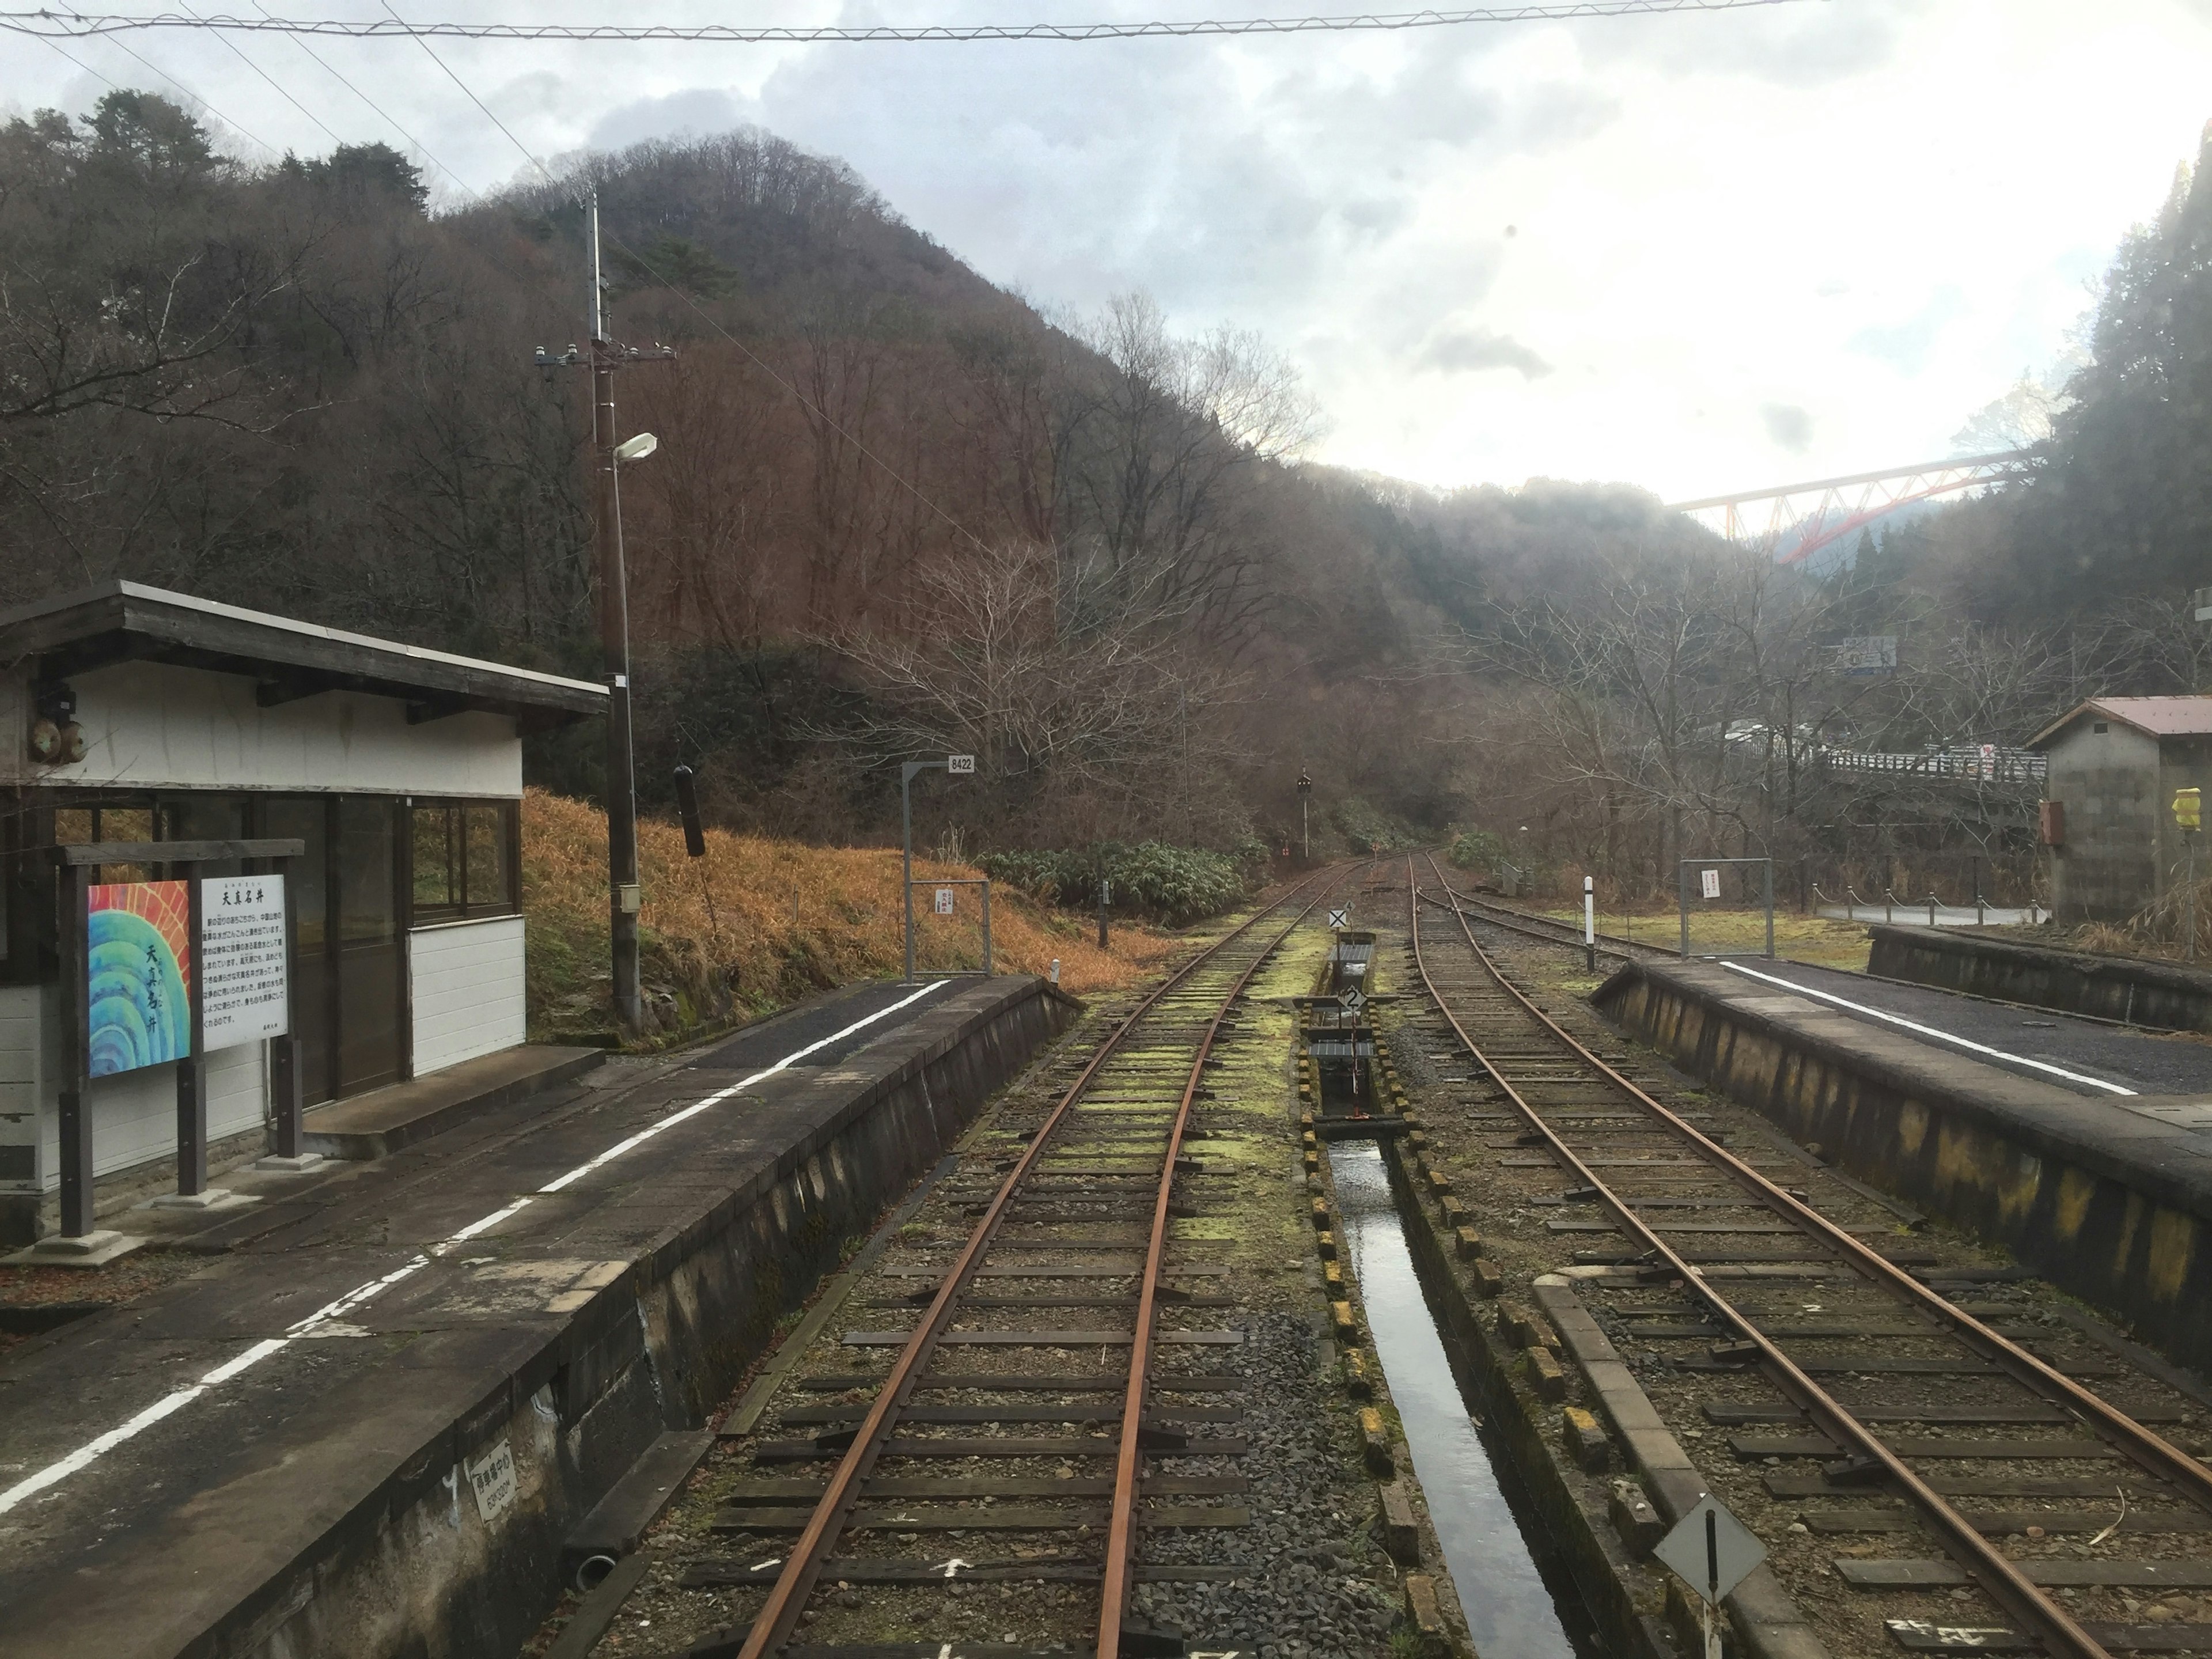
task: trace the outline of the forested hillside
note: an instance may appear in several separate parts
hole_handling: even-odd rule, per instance
[[[2182,604],[2212,544],[2212,183],[2203,157],[2119,252],[2076,374],[2023,480],[1894,528],[1826,569],[1778,568],[1731,550],[1632,487],[1544,483],[1440,493],[1311,463],[1322,419],[1283,357],[1234,326],[1181,336],[1141,295],[1086,317],[1048,313],[988,283],[899,216],[846,167],[753,130],[580,157],[561,181],[434,215],[413,166],[380,145],[249,169],[161,97],[124,92],[82,118],[46,112],[0,131],[0,594],[15,600],[116,574],[416,641],[589,675],[596,672],[583,375],[532,362],[580,339],[586,306],[582,187],[602,202],[616,337],[677,350],[618,374],[619,426],[662,441],[623,480],[644,801],[661,807],[677,762],[699,768],[709,812],[723,824],[839,842],[896,826],[895,756],[955,748],[983,757],[975,783],[921,791],[921,833],[956,854],[1152,840],[1230,849],[1293,835],[1300,768],[1316,777],[1320,851],[1482,826],[1522,862],[1662,891],[1683,848],[1841,862],[1942,851],[2021,854],[2018,811],[1824,789],[1820,750],[2014,744],[2083,695],[2203,688],[2209,651]],[[599,787],[596,735],[580,731],[532,754],[537,782],[587,796]],[[1899,672],[1871,681],[1840,671],[1839,641],[1886,633],[1900,640]]]
[[[908,225],[845,167],[753,131],[583,157],[562,182],[433,216],[414,167],[379,145],[252,170],[224,158],[191,118],[155,95],[113,94],[81,120],[47,112],[0,132],[0,585],[15,599],[116,574],[405,639],[575,672],[594,673],[583,376],[532,366],[534,347],[559,355],[584,331],[583,184],[596,185],[605,216],[616,337],[678,353],[618,374],[621,427],[658,433],[660,453],[623,478],[644,792],[652,803],[678,758],[701,767],[709,805],[725,822],[834,837],[883,828],[892,806],[882,762],[920,747],[975,749],[986,766],[961,815],[997,843],[1068,844],[1150,835],[1218,846],[1291,821],[1299,765],[1328,777],[1323,831],[1443,821],[1462,805],[1452,769],[1376,744],[1378,729],[1432,724],[1448,695],[1415,669],[1466,592],[1418,528],[1369,486],[1297,463],[1319,417],[1285,362],[1234,328],[1181,338],[1140,295],[1091,318],[1045,318]],[[595,744],[580,733],[536,762],[554,787],[595,788]]]

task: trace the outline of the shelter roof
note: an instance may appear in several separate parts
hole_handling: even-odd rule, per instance
[[[2042,749],[2081,718],[2093,715],[2124,723],[2155,738],[2182,736],[2212,736],[2212,696],[2170,696],[2108,697],[2088,700],[2027,740],[2027,749]]]
[[[605,712],[608,693],[596,684],[392,641],[125,581],[112,581],[0,613],[0,659],[33,659],[36,678],[51,681],[123,662],[151,660],[251,677],[257,681],[257,699],[264,708],[339,689],[404,701],[410,720],[420,722],[470,710],[513,715],[525,729],[543,729]]]

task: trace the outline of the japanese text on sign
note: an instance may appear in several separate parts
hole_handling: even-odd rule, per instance
[[[279,875],[206,878],[201,883],[201,1015],[204,1049],[210,1051],[284,1035],[289,1029],[284,877]]]
[[[940,915],[949,915],[954,914],[954,890],[950,888],[937,888],[934,896],[934,914]]]
[[[1720,872],[1717,869],[1709,868],[1701,871],[1701,889],[1703,896],[1709,900],[1717,900],[1721,896],[1721,882]]]

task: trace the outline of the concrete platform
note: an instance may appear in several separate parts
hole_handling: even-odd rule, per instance
[[[2093,1097],[2108,1097],[2111,1085],[2140,1094],[2212,1092],[2212,1046],[2050,1011],[2019,1007],[1933,987],[1902,984],[1874,976],[1796,963],[1742,958],[1729,966],[1741,977],[1759,973],[1858,1006],[1824,1004],[1861,1023],[1882,1026],[1932,1046],[1966,1054],[1985,1064]],[[1949,1044],[1923,1033],[1911,1032],[1879,1018],[1885,1012],[1962,1040]],[[1976,1054],[1963,1046],[1968,1042],[1997,1052]]]
[[[1622,967],[1592,997],[1610,1018],[1692,1077],[1760,1111],[1842,1169],[2009,1250],[2025,1266],[2125,1322],[2139,1339],[2200,1371],[2212,1369],[2212,1325],[2199,1316],[2212,1293],[2212,1091],[2114,1094],[2029,1077],[1715,963],[1642,961]],[[2092,1035],[2114,1046],[2096,1050],[2094,1062],[2163,1075],[2198,1075],[2206,1049],[2075,1022],[2081,1032],[2034,1030],[2045,1048],[2081,1064]],[[1882,987],[1904,1007],[1957,1024],[2022,1018],[2016,1012],[1917,988]],[[1875,982],[1787,963],[1743,965],[1871,1005]]]
[[[512,1654],[557,1594],[562,1541],[663,1433],[697,1427],[850,1236],[940,1157],[971,1114],[1073,1017],[1074,1004],[1033,977],[857,989],[753,1029],[708,1054],[653,1063],[617,1062],[533,1097],[493,1107],[382,1158],[268,1180],[262,1203],[217,1218],[192,1243],[211,1259],[189,1278],[15,1348],[0,1369],[0,1590],[10,1656],[167,1659],[172,1656]]]
[[[1941,934],[1921,927],[1872,927],[1869,970],[1876,975],[2112,1021],[2183,1030],[2212,1032],[2212,973],[2206,967],[2138,957],[2098,955],[2018,939],[1992,939],[1978,933]]]
[[[467,1060],[420,1078],[309,1109],[303,1115],[302,1148],[325,1158],[356,1161],[380,1158],[484,1112],[562,1085],[605,1061],[605,1051],[593,1048],[527,1045]]]

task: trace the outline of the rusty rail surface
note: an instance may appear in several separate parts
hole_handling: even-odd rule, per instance
[[[1420,892],[1412,858],[1407,871],[1413,950],[1425,988],[1463,1045],[1562,1166],[1572,1171],[1644,1252],[1667,1266],[1723,1322],[1754,1346],[1771,1376],[1837,1442],[1872,1461],[1919,1509],[1968,1571],[2006,1612],[2042,1634],[2050,1650],[2084,1659],[2110,1659],[2106,1649],[1876,1436],[1799,1367],[1586,1164],[1474,1041],[1430,976],[1419,933]],[[1558,1040],[1711,1163],[1739,1181],[1771,1209],[1870,1278],[1936,1316],[1957,1335],[2030,1389],[2072,1411],[2126,1455],[2212,1511],[2212,1470],[1962,1310],[1768,1179],[1636,1085],[1564,1030],[1502,973],[1475,938],[1465,911],[1450,906],[1474,957],[1504,992]]]
[[[847,1524],[855,1504],[1006,1213],[1058,1129],[1106,1063],[1143,1019],[1200,970],[1270,917],[1312,893],[1223,996],[1194,1058],[1172,1127],[1154,1204],[1117,1450],[1115,1482],[1099,1620],[1098,1659],[1115,1659],[1119,1651],[1134,1553],[1138,1472],[1141,1463],[1142,1407],[1176,1161],[1207,1056],[1223,1021],[1258,970],[1329,891],[1351,872],[1320,872],[1196,955],[1162,981],[1109,1033],[1006,1174],[896,1360],[796,1541],[739,1651],[739,1659],[769,1659],[793,1637],[823,1566]]]

